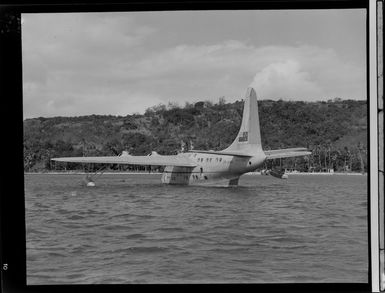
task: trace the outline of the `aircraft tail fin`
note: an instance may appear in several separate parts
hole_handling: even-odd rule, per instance
[[[257,97],[256,92],[252,87],[248,88],[244,102],[243,114],[241,126],[238,134],[233,142],[224,152],[239,152],[248,154],[253,155],[263,152],[262,148],[260,130],[259,116],[258,109]]]

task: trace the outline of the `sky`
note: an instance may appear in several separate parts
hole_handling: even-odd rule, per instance
[[[205,100],[216,102],[223,96],[228,103],[242,99],[250,85],[256,90],[258,99],[316,101],[337,98],[366,100],[366,11],[361,9],[275,10],[132,12],[36,14],[22,14],[23,104],[24,118],[64,116],[76,116],[96,114],[105,115],[125,115],[144,112],[147,108],[160,104],[176,103],[182,107],[187,102],[192,103]]]

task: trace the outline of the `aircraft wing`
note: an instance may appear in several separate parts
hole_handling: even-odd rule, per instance
[[[310,151],[305,148],[289,148],[289,149],[269,150],[264,151],[266,156],[266,159],[271,159],[284,158],[293,157],[306,156],[311,154],[311,151]]]
[[[264,152],[266,156],[266,159],[273,159],[280,158],[293,157],[310,155],[312,153],[305,148],[289,148],[287,149],[272,150],[264,151]],[[192,150],[188,152],[191,152],[202,153],[220,155],[228,155],[246,157],[252,157],[253,155],[249,153],[232,151],[233,152],[225,151],[214,151],[196,150]]]
[[[123,155],[121,156],[115,156],[93,157],[71,157],[53,158],[50,160],[61,162],[84,163],[107,164],[117,164],[140,165],[166,166],[192,167],[198,166],[192,161],[185,157],[176,155],[164,156],[160,155],[154,156],[139,156]]]
[[[253,154],[248,154],[243,152],[239,152],[233,151],[234,152],[224,151],[215,151],[197,150],[190,150],[187,152],[197,153],[201,153],[217,155],[227,155],[236,156],[247,157],[251,157],[252,155]]]

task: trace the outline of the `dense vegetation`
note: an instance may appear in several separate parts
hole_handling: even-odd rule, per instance
[[[216,104],[209,102],[187,103],[183,108],[173,104],[155,106],[146,110],[144,115],[110,116],[96,115],[76,117],[33,118],[24,121],[24,171],[40,171],[49,170],[54,167],[49,160],[53,157],[117,155],[125,150],[134,155],[145,155],[155,150],[160,154],[175,154],[181,150],[181,143],[187,148],[206,150],[220,150],[226,148],[234,139],[239,129],[242,115],[243,102],[226,103],[223,98]],[[321,170],[325,168],[332,168],[337,171],[347,170],[358,171],[366,171],[367,161],[367,101],[341,100],[339,98],[325,102],[277,101],[267,100],[259,101],[262,143],[264,150],[294,147],[307,147],[314,152],[309,158],[283,159],[284,166],[304,170]],[[78,164],[68,164],[66,168],[83,168]]]

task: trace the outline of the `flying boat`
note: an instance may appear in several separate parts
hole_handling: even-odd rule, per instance
[[[302,147],[272,150],[263,150],[261,142],[260,127],[257,98],[256,91],[252,88],[248,88],[244,101],[242,121],[240,129],[235,139],[230,146],[225,149],[220,151],[206,150],[192,150],[174,155],[161,155],[153,151],[150,155],[144,156],[134,156],[124,152],[118,156],[82,157],[72,157],[52,158],[53,161],[89,164],[120,164],[154,166],[164,166],[164,170],[161,178],[161,182],[166,184],[189,185],[206,185],[217,184],[231,186],[237,186],[240,178],[243,174],[254,171],[262,166],[266,160],[294,157],[302,157],[312,154],[307,148]],[[94,186],[94,183],[90,180],[89,186]]]

